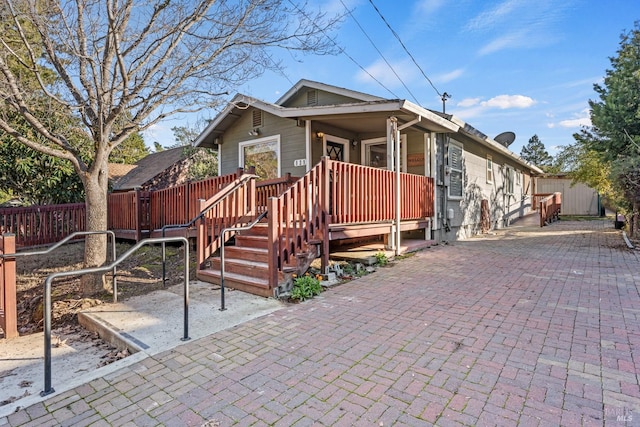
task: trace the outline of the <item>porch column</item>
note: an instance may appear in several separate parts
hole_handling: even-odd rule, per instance
[[[400,160],[400,138],[397,121],[397,118],[392,116],[387,121],[387,136],[388,158],[388,164],[395,173],[395,232],[391,240],[393,243],[392,249],[394,249],[396,256],[400,254],[401,232],[400,226],[401,224],[401,213]]]

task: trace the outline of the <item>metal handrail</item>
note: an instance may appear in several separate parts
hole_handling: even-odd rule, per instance
[[[44,332],[45,372],[45,389],[39,394],[43,397],[56,391],[51,387],[51,325],[52,321],[51,304],[51,285],[53,280],[57,278],[85,274],[91,274],[105,272],[115,267],[130,256],[141,247],[145,245],[169,241],[181,241],[184,245],[185,249],[184,264],[185,271],[184,280],[184,325],[183,329],[184,333],[182,341],[189,340],[188,332],[189,276],[189,249],[188,240],[184,237],[169,237],[165,238],[151,238],[142,240],[132,247],[111,264],[106,266],[80,269],[78,270],[54,273],[48,276],[45,281],[44,286],[45,301],[44,302]]]
[[[203,218],[205,214],[215,207],[226,198],[223,197],[204,209],[195,217],[187,223],[164,225],[161,229],[162,237],[165,237],[165,230],[173,228],[186,228],[192,226],[197,221]],[[247,183],[245,182],[253,178],[257,178],[260,176],[253,174],[244,174],[237,178],[238,182],[234,186],[226,190],[229,194]],[[166,281],[166,248],[164,242],[162,245],[162,269],[163,287]]]
[[[230,227],[222,229],[221,234],[221,238],[224,242],[224,237],[227,232],[234,231],[244,231],[248,230],[252,228],[261,220],[267,216],[268,212],[267,210],[261,214],[251,223],[245,226],[239,227]],[[225,246],[223,243],[220,248],[220,258],[221,268],[220,272],[221,284],[221,306],[220,311],[225,311],[225,298],[224,275],[225,270],[224,267],[224,250]]]
[[[81,236],[101,234],[107,234],[111,236],[112,250],[112,258],[115,263],[116,257],[116,242],[115,233],[110,230],[101,230],[99,231],[84,231],[74,232],[45,250],[32,252],[18,252],[11,254],[0,254],[0,258],[32,256],[39,255],[44,255],[49,253],[76,237]],[[112,273],[113,287],[114,303],[117,302],[117,289],[116,268],[114,265]]]

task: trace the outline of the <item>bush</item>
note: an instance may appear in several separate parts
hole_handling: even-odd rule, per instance
[[[303,276],[299,277],[294,276],[294,280],[293,287],[291,293],[291,299],[303,301],[314,297],[322,292],[322,287],[320,284],[320,277],[311,275],[308,273]]]

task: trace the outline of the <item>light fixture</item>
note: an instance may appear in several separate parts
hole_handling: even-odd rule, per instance
[[[260,128],[255,128],[251,130],[247,133],[251,136],[258,136],[260,134],[259,129]]]
[[[320,131],[317,131],[315,134],[317,141],[320,142],[323,140],[324,136],[324,132]]]
[[[351,141],[351,145],[354,147],[356,147],[358,145],[359,141],[356,139],[352,139]]]

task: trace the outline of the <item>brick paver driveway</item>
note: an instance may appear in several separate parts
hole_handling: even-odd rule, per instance
[[[628,425],[640,422],[640,395],[637,371],[640,366],[640,332],[639,261],[636,252],[628,249],[610,221],[560,222],[543,229],[516,228],[487,237],[431,248],[366,277],[332,289],[319,298],[184,345],[16,413],[4,420],[11,423],[86,425],[279,425],[409,426],[432,425]]]

